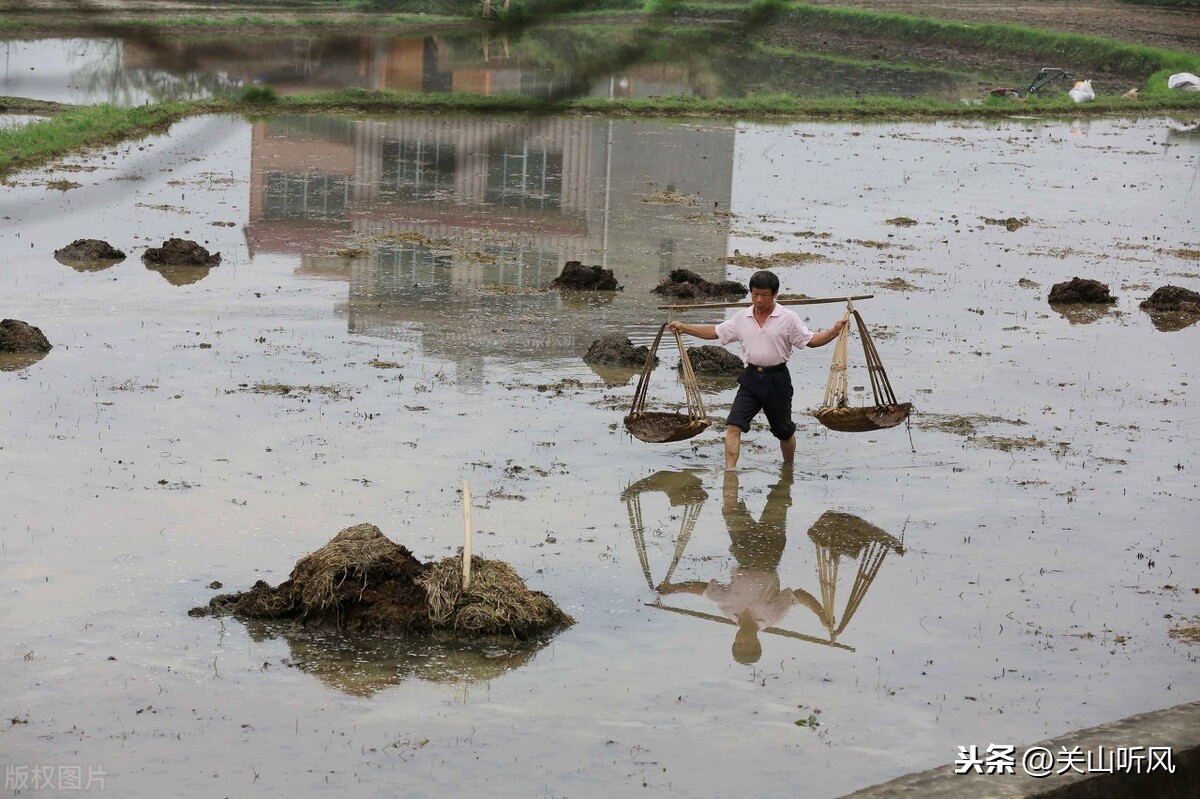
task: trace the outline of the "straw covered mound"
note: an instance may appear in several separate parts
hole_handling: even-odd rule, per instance
[[[521,578],[505,563],[473,556],[471,560],[472,570],[470,585],[466,592],[462,592],[462,562],[460,557],[450,557],[431,565],[415,582],[425,591],[428,602],[429,617],[434,627],[470,637],[510,634],[517,638],[526,638],[533,634],[565,628],[573,624],[575,620],[563,611],[545,594],[529,590]]]
[[[191,609],[190,616],[231,614],[244,619],[291,620],[307,626],[340,630],[382,632],[423,635],[443,631],[465,637],[504,635],[522,638],[567,627],[575,621],[543,594],[529,591],[520,577],[505,564],[473,557],[472,585],[465,595],[461,591],[461,560],[455,556],[434,564],[421,563],[408,549],[390,540],[373,524],[361,524],[342,530],[322,548],[299,559],[287,580],[274,588],[260,580],[249,591],[212,597],[208,605]]]

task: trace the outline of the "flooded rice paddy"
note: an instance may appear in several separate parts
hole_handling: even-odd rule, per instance
[[[752,795],[830,797],[954,759],[960,745],[1027,742],[1199,697],[1195,647],[1168,634],[1199,614],[1195,387],[1200,326],[1148,316],[1137,304],[1164,283],[1200,289],[1199,138],[1171,120],[844,125],[676,124],[551,118],[529,122],[455,118],[374,119],[206,117],[179,123],[168,134],[16,175],[0,194],[3,315],[39,325],[55,346],[44,358],[1,373],[0,673],[5,674],[6,762],[99,770],[120,795],[282,795],[486,793],[499,796]],[[796,470],[788,475],[764,426],[747,435],[736,479],[723,472],[720,424],[690,442],[649,447],[622,431],[633,374],[588,368],[579,357],[599,335],[619,331],[646,345],[666,316],[649,290],[676,267],[743,281],[762,263],[776,269],[786,293],[876,295],[859,303],[899,399],[916,403],[911,429],[832,434],[801,413]],[[460,482],[471,482],[477,554],[506,561],[579,621],[549,642],[477,648],[324,636],[186,614],[215,593],[282,581],[295,561],[349,525],[370,521],[425,561],[453,554],[461,540]],[[798,592],[755,643],[738,636],[715,601],[734,580]],[[544,289],[568,259],[613,268],[623,292],[569,297]],[[1048,287],[1076,275],[1106,281],[1119,301],[1091,313],[1050,308]],[[219,266],[164,271],[143,265],[141,252],[178,235],[222,254]],[[56,262],[53,251],[80,237],[104,238],[129,257],[97,271]],[[797,411],[821,402],[831,350],[793,356]],[[651,383],[650,402],[669,409],[684,401],[669,351]],[[734,388],[714,381],[704,393],[711,416],[722,420]],[[829,326],[843,310],[834,304],[803,309],[813,328]],[[687,321],[717,321],[722,312],[688,312]]]

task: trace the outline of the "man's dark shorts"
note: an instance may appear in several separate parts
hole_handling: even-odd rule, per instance
[[[760,410],[766,413],[772,435],[781,440],[789,439],[795,434],[796,426],[792,420],[791,405],[793,394],[790,372],[785,366],[780,370],[759,372],[754,366],[744,369],[738,379],[739,388],[726,424],[737,426],[744,432],[748,432],[753,418]]]

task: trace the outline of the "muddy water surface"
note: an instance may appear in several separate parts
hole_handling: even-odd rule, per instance
[[[180,123],[167,135],[17,176],[0,197],[4,315],[39,325],[56,347],[38,362],[2,373],[0,667],[7,680],[9,762],[102,769],[106,788],[128,795],[396,793],[601,796],[641,788],[684,795],[780,795],[800,783],[822,798],[953,760],[959,745],[1026,742],[1199,697],[1195,649],[1167,636],[1173,625],[1200,614],[1196,568],[1196,324],[1164,333],[1136,305],[1163,283],[1200,289],[1195,218],[1200,142],[1167,120],[843,126],[441,119],[376,120],[203,118]],[[722,473],[720,425],[685,444],[650,446],[629,439],[619,425],[633,391],[629,372],[593,371],[579,357],[601,333],[622,332],[645,345],[666,316],[648,290],[676,266],[744,282],[759,262],[773,264],[788,293],[876,295],[860,303],[898,396],[917,405],[912,426],[871,434],[831,434],[801,414],[796,472],[781,473],[774,441],[761,426],[747,436],[736,482]],[[542,646],[477,649],[329,638],[185,615],[215,592],[283,580],[294,561],[349,525],[370,520],[426,560],[451,554],[461,541],[460,480],[471,481],[478,552],[507,562],[580,622]],[[776,581],[800,600],[776,611],[755,647],[722,619],[722,596]],[[624,292],[568,298],[543,290],[567,259],[613,268]],[[182,273],[146,268],[139,256],[177,235],[222,253],[221,265]],[[1119,302],[1089,314],[1047,306],[1049,285],[1076,275],[1108,282]],[[107,269],[79,270],[55,261],[53,251],[80,237],[104,238],[130,256]],[[794,355],[797,409],[820,403],[831,351]],[[659,408],[684,402],[668,351],[649,392]],[[734,390],[713,382],[704,399],[719,420]],[[815,330],[841,315],[832,304],[803,310]],[[688,313],[688,321],[718,321],[722,312]]]

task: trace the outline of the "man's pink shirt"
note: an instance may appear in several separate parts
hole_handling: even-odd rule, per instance
[[[745,363],[756,366],[773,366],[787,361],[793,349],[803,349],[815,334],[804,324],[796,313],[777,304],[761,329],[754,317],[752,307],[737,312],[730,318],[715,326],[719,342],[726,344],[736,341],[741,343],[742,358]]]

